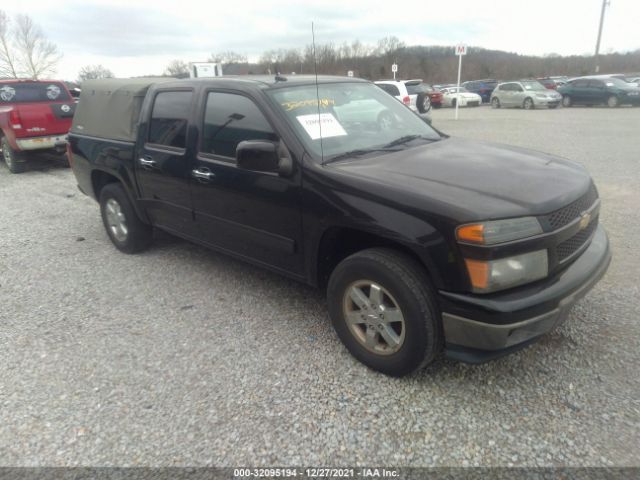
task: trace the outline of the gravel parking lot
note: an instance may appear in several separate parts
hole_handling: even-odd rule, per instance
[[[566,324],[523,352],[477,367],[442,360],[410,378],[390,379],[367,369],[350,356],[333,332],[321,292],[159,233],[154,249],[131,257],[117,252],[104,233],[96,203],[78,192],[71,171],[58,164],[39,163],[29,172],[17,176],[0,167],[0,464],[5,465],[276,465],[529,466],[639,465],[640,433],[640,330],[639,315],[640,239],[640,108],[579,108],[537,111],[478,108],[461,110],[456,122],[452,108],[433,111],[434,125],[454,135],[529,147],[557,154],[584,164],[594,175],[603,203],[601,221],[609,231],[615,258],[607,275],[574,309]]]

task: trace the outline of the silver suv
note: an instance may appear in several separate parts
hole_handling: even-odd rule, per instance
[[[561,95],[555,91],[547,89],[543,84],[535,80],[523,80],[519,81],[505,82],[497,85],[491,95],[491,104],[493,108],[508,107],[521,107],[528,110],[540,107],[556,108],[560,103],[562,99]]]

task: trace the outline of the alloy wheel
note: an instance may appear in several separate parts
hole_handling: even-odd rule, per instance
[[[371,352],[380,355],[390,355],[398,352],[404,343],[406,330],[404,316],[396,300],[384,287],[375,282],[368,280],[359,280],[351,284],[345,291],[343,302],[343,316],[351,333],[361,346]]]
[[[106,217],[109,228],[114,238],[119,242],[125,242],[128,235],[128,229],[125,215],[124,214],[118,201],[113,198],[109,198],[106,203],[105,208]]]

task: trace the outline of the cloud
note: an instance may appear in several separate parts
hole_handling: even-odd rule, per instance
[[[85,62],[102,63],[119,75],[141,75],[145,73],[160,73],[171,58],[193,61],[205,60],[211,52],[234,50],[254,58],[269,49],[300,48],[311,43],[311,22],[315,22],[316,42],[339,44],[356,40],[371,44],[384,37],[394,35],[409,44],[429,44],[452,45],[459,42],[482,47],[540,55],[551,52],[563,54],[581,54],[594,50],[601,0],[587,0],[578,3],[541,0],[526,5],[512,0],[495,0],[491,2],[460,0],[435,5],[423,0],[406,0],[400,3],[386,0],[325,0],[319,1],[269,0],[219,1],[203,2],[195,0],[69,0],[54,2],[42,0],[24,0],[0,7],[9,13],[28,13],[65,54],[61,73],[70,79]],[[640,39],[636,33],[636,21],[640,16],[640,3],[635,0],[616,0],[607,10],[601,51],[640,49]]]

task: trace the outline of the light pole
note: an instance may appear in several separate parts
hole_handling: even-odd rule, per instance
[[[601,40],[603,25],[606,6],[610,4],[610,0],[603,0],[600,20],[595,53],[595,73],[599,73],[599,52]]]

